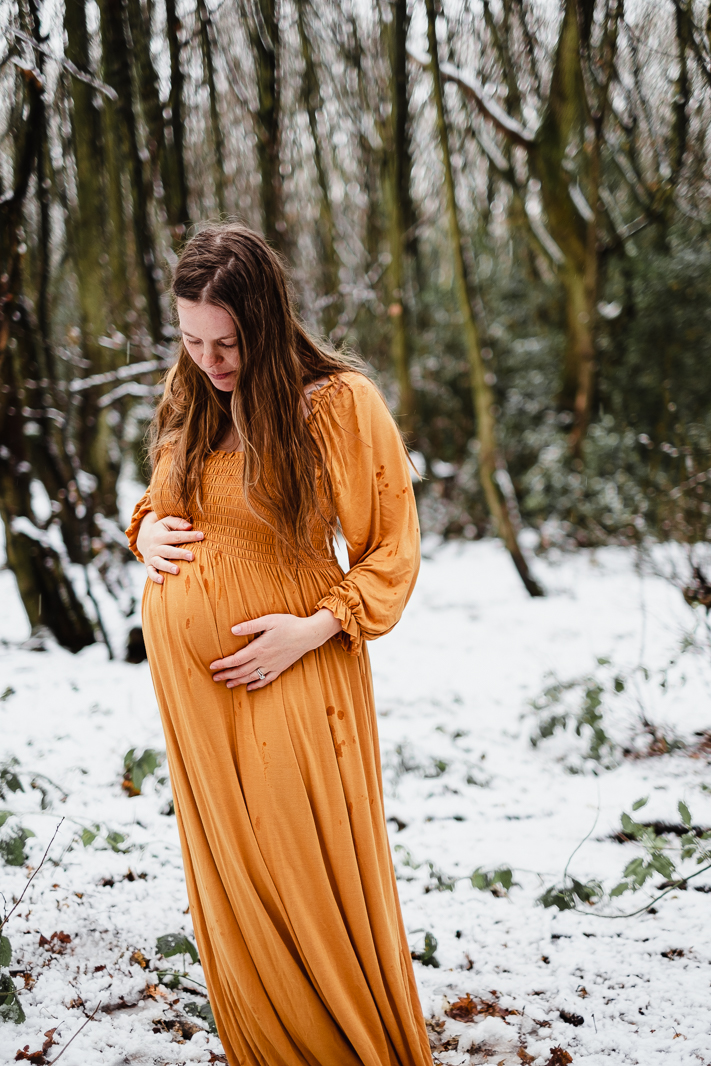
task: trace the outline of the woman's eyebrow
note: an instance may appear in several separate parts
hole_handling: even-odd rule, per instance
[[[219,338],[215,338],[216,341],[220,341],[233,339],[237,339],[237,333],[233,333]],[[200,340],[202,339],[186,330],[181,329],[181,333],[185,336],[189,337],[196,340]]]

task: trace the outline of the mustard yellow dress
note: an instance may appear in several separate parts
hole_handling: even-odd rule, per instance
[[[328,543],[320,560],[293,568],[278,563],[273,536],[246,507],[242,490],[242,453],[216,452],[207,458],[203,481],[203,513],[190,516],[206,539],[191,546],[196,558],[160,585],[146,581],[142,611],[148,657],[162,718],[192,918],[215,1018],[229,1063],[268,1066],[419,1066],[432,1063],[400,910],[385,821],[371,673],[364,640],[376,638],[396,625],[412,590],[419,566],[419,533],[409,465],[396,428],[377,389],[364,376],[350,372],[334,375],[313,396],[309,425],[325,444],[340,523],[349,547],[351,568],[345,577]],[[229,629],[239,621],[277,612],[308,616],[325,605],[342,621],[343,632],[301,659],[266,688],[251,692],[212,682],[208,664],[245,646]],[[161,517],[182,513],[166,486],[170,457],[163,455],[127,532],[133,549],[140,520],[149,509]]]

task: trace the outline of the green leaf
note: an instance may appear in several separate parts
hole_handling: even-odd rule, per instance
[[[424,941],[424,950],[421,952],[411,952],[411,955],[414,960],[419,961],[424,965],[430,966],[434,968],[439,968],[440,964],[435,955],[438,944],[437,940],[431,932],[426,931]]]
[[[166,958],[181,954],[182,955],[190,955],[193,963],[197,963],[199,960],[197,949],[191,940],[183,933],[175,933],[161,936],[157,938],[156,945],[158,952]]]
[[[625,834],[634,838],[638,838],[644,830],[644,827],[633,821],[627,813],[623,813],[621,816],[621,824]]]
[[[13,812],[8,810],[0,810],[0,827],[2,827],[8,819],[12,816]]]
[[[572,891],[577,898],[582,902],[592,904],[599,900],[603,894],[601,885],[595,881],[590,881],[584,884],[572,878]]]
[[[683,822],[685,826],[690,827],[691,825],[691,817],[690,812],[687,806],[683,801],[679,801],[678,805],[678,809]]]
[[[200,1019],[207,1024],[209,1032],[215,1035],[217,1034],[217,1029],[211,1005],[207,1002],[199,1003],[192,1002],[185,1005],[184,1009],[186,1014]]]
[[[625,683],[623,678],[618,676],[614,681],[614,689],[616,693],[622,693],[625,689]]]
[[[105,839],[110,848],[117,853],[123,853],[127,849],[123,849],[119,846],[126,841],[126,837],[120,833],[113,831],[107,834]]]
[[[0,975],[0,1022],[12,1022],[19,1025],[25,1021],[25,1015],[19,1000],[17,997],[14,984],[9,974],[4,973]]]
[[[639,799],[635,801],[632,805],[632,810],[635,811],[639,810],[647,804],[649,798],[648,796]]]
[[[85,828],[82,831],[80,839],[84,847],[87,847],[93,843],[97,836],[97,832],[92,830],[93,829]]]
[[[555,907],[561,911],[575,908],[575,900],[571,890],[563,887],[555,886],[551,886],[536,900],[545,908]]]
[[[509,868],[502,868],[495,871],[491,880],[492,884],[500,884],[506,892],[511,888],[513,881],[513,871]]]
[[[136,755],[136,749],[130,749],[124,757],[124,788],[132,797],[140,794],[142,785],[146,777],[154,773],[163,760],[163,754],[150,748],[144,750],[140,755]]]
[[[28,857],[24,847],[26,840],[35,835],[31,830],[20,827],[9,837],[0,841],[0,856],[8,866],[22,866],[26,862]]]
[[[481,891],[485,891],[491,887],[490,876],[478,867],[471,875],[471,882],[473,887]]]
[[[628,891],[630,887],[627,882],[621,882],[613,888],[610,893],[610,897],[613,898],[617,897]]]
[[[6,968],[10,966],[12,956],[12,952],[10,940],[5,936],[0,934],[0,968]]]
[[[2,791],[2,786],[9,788],[12,792],[23,791],[24,793],[24,788],[18,776],[10,767],[6,765],[0,768],[0,791]]]

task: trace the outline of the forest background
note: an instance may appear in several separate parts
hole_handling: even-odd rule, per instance
[[[290,263],[300,313],[313,330],[360,351],[372,366],[425,478],[417,488],[423,530],[449,539],[501,535],[530,594],[541,593],[518,542],[525,526],[537,550],[673,539],[693,547],[706,539],[711,518],[711,185],[711,3],[683,0],[401,0],[3,0],[0,69],[0,504],[8,557],[31,625],[73,651],[106,637],[94,589],[101,580],[129,614],[134,610],[119,512],[121,479],[148,479],[144,434],[174,348],[175,328],[168,294],[171,271],[184,241],[204,219],[237,218],[260,229]],[[711,590],[697,567],[686,596],[707,603]]]

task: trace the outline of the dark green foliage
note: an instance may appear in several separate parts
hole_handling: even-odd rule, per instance
[[[12,956],[12,952],[10,940],[5,936],[0,934],[0,968],[8,968],[10,965]]]
[[[6,798],[7,791],[13,792],[24,791],[24,788],[14,768],[19,766],[19,762],[16,758],[12,758],[0,767],[0,798]]]
[[[658,887],[664,890],[659,896],[649,901],[631,914],[640,913],[689,880],[711,868],[711,831],[704,832],[692,826],[691,812],[685,802],[679,800],[678,809],[683,825],[689,831],[681,833],[677,847],[669,838],[668,833],[676,835],[682,827],[665,826],[661,823],[646,824],[637,822],[625,812],[621,816],[621,830],[616,839],[636,843],[643,851],[625,865],[621,881],[608,892],[595,879],[584,883],[566,875],[562,884],[549,887],[537,900],[545,907],[555,907],[560,910],[580,909],[579,904],[594,906],[604,901],[609,902],[628,892],[635,893],[655,875],[659,875],[665,879]],[[691,873],[681,873],[678,865],[693,859],[698,869]],[[631,806],[634,812],[647,804],[646,797],[638,800]]]
[[[217,1029],[212,1009],[209,1002],[202,1002],[200,1003],[192,1002],[185,1005],[184,1009],[186,1014],[199,1019],[207,1025],[209,1032],[216,1035]]]
[[[175,933],[161,936],[157,938],[156,945],[157,950],[163,957],[168,958],[178,955],[189,955],[193,963],[197,963],[199,961],[197,949],[192,941],[183,933]]]
[[[106,842],[113,851],[117,853],[125,853],[128,849],[122,848],[121,845],[125,842],[126,838],[124,835],[115,831],[111,831],[107,833],[105,838]]]
[[[549,738],[559,731],[564,731],[570,726],[576,736],[581,738],[588,744],[581,757],[610,769],[615,764],[617,757],[617,746],[604,727],[605,702],[625,691],[625,680],[618,675],[608,681],[602,681],[592,675],[566,682],[553,681],[531,704],[539,717],[534,731],[531,736],[531,743],[534,748],[543,740]],[[570,701],[564,698],[572,693],[581,700],[574,710]],[[607,665],[607,660],[601,660],[599,665]]]
[[[512,870],[508,867],[498,868],[492,872],[488,872],[479,867],[471,874],[471,882],[473,887],[481,891],[493,891],[498,885],[504,892],[508,892],[514,883]]]
[[[5,1022],[12,1022],[19,1025],[25,1021],[25,1015],[20,1002],[17,996],[15,987],[12,979],[9,974],[3,972],[0,976],[0,1023]]]
[[[703,539],[711,520],[711,491],[704,475],[711,462],[711,242],[696,235],[679,234],[661,251],[651,233],[638,238],[640,254],[612,260],[603,287],[601,306],[610,317],[598,321],[599,380],[592,421],[581,460],[570,459],[567,438],[572,416],[560,403],[564,307],[556,281],[543,282],[531,272],[525,256],[509,260],[498,251],[484,229],[471,235],[483,310],[482,337],[498,403],[500,433],[524,523],[543,527],[543,547],[553,540],[569,546],[612,542],[635,543],[645,534],[685,541]],[[421,426],[417,445],[429,462],[428,479],[418,490],[423,529],[449,537],[482,535],[490,528],[479,481],[474,425],[461,332],[449,284],[443,286],[439,251],[423,245],[429,286],[418,294],[422,327],[416,339],[413,373],[419,402]],[[374,352],[367,320],[360,318],[363,335],[356,338],[363,351]],[[452,464],[452,473],[440,477],[435,459]]]
[[[25,850],[25,842],[36,835],[30,830],[21,826],[16,829],[7,837],[0,840],[0,856],[7,865],[14,866],[21,866],[27,861],[28,857]]]
[[[412,951],[411,956],[413,960],[421,962],[425,966],[430,966],[434,968],[439,968],[440,964],[435,955],[438,945],[437,939],[431,932],[426,931],[424,935],[424,947],[422,951]]]
[[[149,748],[137,755],[136,749],[130,749],[124,757],[124,770],[122,788],[132,797],[140,795],[143,782],[150,775],[154,774],[156,769],[160,766],[164,758],[164,754]]]
[[[542,904],[545,908],[554,907],[561,911],[576,908],[578,903],[592,905],[600,901],[604,895],[604,891],[599,882],[593,880],[583,883],[572,877],[566,879],[563,884],[551,886],[538,898],[538,902]]]

